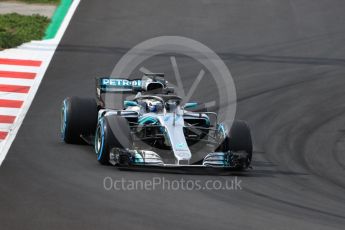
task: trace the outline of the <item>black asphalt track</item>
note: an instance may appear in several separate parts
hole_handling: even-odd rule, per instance
[[[341,0],[191,0],[180,1],[146,0],[100,1],[82,0],[54,56],[33,103],[7,156],[0,169],[0,229],[224,229],[343,229],[345,225],[345,64],[345,2]],[[116,63],[127,50],[146,39],[164,35],[184,36],[200,41],[218,53],[231,71],[237,90],[238,101],[237,118],[247,120],[252,128],[255,145],[253,170],[237,176],[243,190],[216,190],[168,191],[161,188],[150,191],[108,191],[103,188],[103,179],[108,176],[114,179],[139,180],[152,180],[156,178],[175,180],[219,180],[224,183],[235,179],[235,175],[162,174],[157,172],[122,171],[98,164],[90,146],[75,146],[62,143],[59,138],[59,126],[60,104],[64,97],[74,95],[86,96],[94,94],[94,76],[108,76]],[[197,75],[197,69],[185,62],[181,68],[181,74],[187,83]],[[150,69],[173,73],[169,62],[159,61],[146,64]],[[199,99],[211,94],[206,84],[200,84]]]

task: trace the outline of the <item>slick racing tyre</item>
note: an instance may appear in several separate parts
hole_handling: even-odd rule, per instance
[[[234,153],[236,152],[238,153],[243,152],[247,153],[246,160],[246,162],[244,162],[243,168],[247,167],[250,165],[252,157],[253,147],[250,129],[246,122],[242,121],[234,121],[229,132],[226,136],[224,140],[218,149],[218,151],[226,152],[230,151]]]
[[[250,160],[252,157],[252,153],[253,149],[252,140],[251,136],[250,129],[246,122],[242,121],[234,121],[230,130],[229,139],[229,150],[232,151],[244,151],[248,153],[250,157]]]
[[[120,148],[124,149],[127,148],[131,148],[132,144],[132,140],[128,121],[124,118],[120,116],[114,115],[109,115],[111,116],[106,116],[100,119],[96,130],[95,141],[95,151],[97,156],[97,160],[104,165],[109,165],[109,159],[110,151],[114,148]]]
[[[98,114],[97,105],[95,100],[91,98],[68,97],[63,101],[61,113],[61,136],[64,142],[72,144],[79,144],[86,143],[81,139],[81,135],[86,136],[93,135],[96,129]]]

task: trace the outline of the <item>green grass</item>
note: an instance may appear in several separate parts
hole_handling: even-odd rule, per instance
[[[38,15],[27,16],[21,15],[14,13],[10,14],[0,15],[0,49],[10,48],[18,46],[24,42],[28,42],[32,40],[41,40],[43,37],[46,29],[50,21],[47,17],[42,16]]]
[[[20,2],[31,3],[36,3],[51,4],[59,4],[60,2],[60,0],[16,0],[16,1]],[[0,2],[8,1],[10,0],[6,0],[0,0]],[[10,1],[15,1],[13,0],[11,0]]]

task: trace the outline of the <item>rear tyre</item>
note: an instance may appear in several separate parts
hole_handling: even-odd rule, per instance
[[[109,116],[106,116],[100,119],[96,130],[95,141],[95,151],[97,156],[97,160],[104,165],[109,165],[109,159],[110,151],[114,148],[123,148],[123,149],[132,147],[132,139],[128,122],[124,117],[113,115]]]
[[[64,100],[62,104],[61,117],[61,136],[64,142],[72,144],[81,144],[86,143],[81,139],[80,135],[86,136],[93,135],[96,129],[98,113],[96,101],[92,98],[69,97]]]

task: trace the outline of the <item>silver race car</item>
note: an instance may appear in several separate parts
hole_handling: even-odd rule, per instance
[[[93,145],[98,161],[102,164],[110,164],[121,167],[190,168],[198,167],[243,170],[250,167],[252,156],[252,141],[249,126],[243,121],[233,121],[229,128],[223,123],[218,121],[217,113],[197,110],[199,104],[195,102],[183,103],[183,99],[174,94],[174,89],[168,86],[163,74],[145,74],[142,79],[133,80],[113,78],[96,78],[96,87],[97,100],[89,98],[69,97],[63,100],[61,114],[61,135],[64,142],[72,144],[88,144]]]

